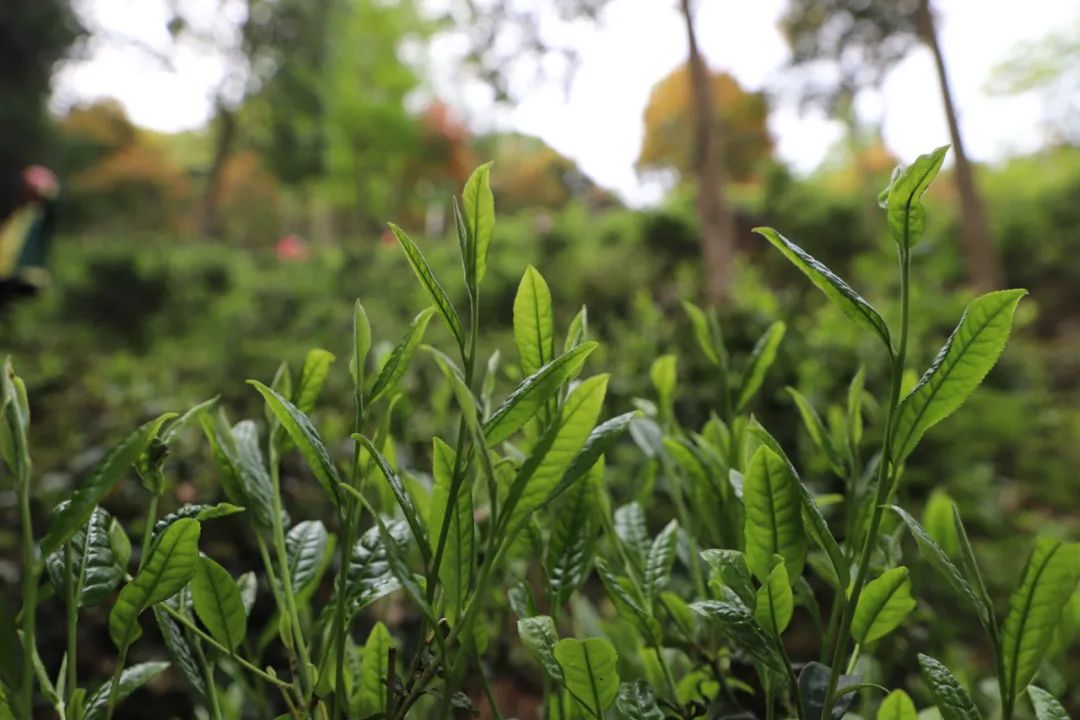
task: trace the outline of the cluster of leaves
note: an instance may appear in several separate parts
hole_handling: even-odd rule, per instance
[[[984,628],[995,662],[1002,718],[1009,720],[1026,691],[1040,720],[1066,717],[1054,696],[1031,685],[1057,636],[1068,637],[1080,567],[1080,546],[1040,537],[1000,623],[956,507],[940,495],[926,528],[897,504],[905,464],[927,431],[960,408],[1002,354],[1022,290],[993,292],[974,300],[923,377],[905,392],[910,255],[926,221],[920,199],[945,157],[941,148],[897,172],[881,198],[900,259],[901,321],[893,328],[854,289],[799,247],[770,228],[758,231],[860,326],[880,340],[892,373],[880,446],[864,458],[864,373],[854,374],[843,410],[824,422],[802,393],[790,390],[807,433],[845,489],[839,496],[814,495],[776,438],[750,412],[786,331],[773,323],[743,360],[728,349],[713,313],[685,304],[696,341],[719,382],[717,410],[698,431],[681,426],[676,411],[677,357],[662,355],[651,367],[656,400],[639,399],[637,409],[603,420],[608,376],[582,374],[594,349],[584,307],[559,334],[547,284],[536,268],[526,268],[512,307],[521,383],[496,402],[500,355],[480,358],[480,294],[496,221],[487,165],[476,170],[453,206],[469,312],[462,314],[406,231],[390,225],[431,305],[417,315],[389,354],[372,358],[372,329],[363,306],[356,303],[349,365],[355,404],[351,454],[338,458],[311,418],[335,358],[325,350],[311,350],[298,374],[283,364],[270,384],[248,381],[265,402],[265,421],[231,421],[215,399],[143,424],[106,455],[36,539],[30,513],[29,405],[24,385],[8,363],[4,368],[0,449],[15,483],[21,511],[24,578],[21,612],[0,614],[0,621],[21,620],[21,632],[0,630],[0,719],[30,716],[39,697],[66,720],[110,719],[118,702],[170,665],[161,661],[126,665],[129,651],[143,633],[140,618],[152,616],[170,657],[209,717],[359,718],[458,717],[476,713],[481,692],[490,712],[499,716],[487,666],[492,626],[513,616],[521,641],[542,670],[545,718],[695,718],[750,713],[813,720],[842,717],[858,696],[884,691],[877,717],[914,719],[915,705],[905,691],[862,682],[859,664],[917,608],[900,540],[906,528],[922,555]],[[420,352],[437,365],[458,408],[456,427],[432,439],[430,474],[399,460],[392,430],[402,379]],[[168,453],[188,427],[202,428],[226,498],[159,516]],[[638,498],[669,497],[675,515],[652,537],[645,503],[613,504],[604,458],[626,433],[646,458]],[[111,602],[107,628],[118,653],[113,677],[93,690],[77,686],[77,627],[83,607]],[[235,514],[257,544],[262,572],[236,576],[199,549],[202,524]],[[293,521],[281,494],[281,459],[298,453],[334,510],[329,527],[317,518]],[[63,598],[69,647],[54,681],[41,660],[34,640],[36,604],[49,591]],[[921,653],[917,660],[930,695],[945,720],[972,720],[981,714],[960,682],[938,660]],[[133,467],[150,499],[139,552],[102,504]],[[418,615],[411,643],[377,621],[361,645],[352,636],[362,612],[396,592]],[[821,637],[821,660],[794,657],[785,638],[799,607]],[[436,314],[454,342],[450,354],[422,342]],[[252,610],[260,594],[273,600],[271,621],[255,629]],[[832,505],[842,512],[842,533],[822,509]],[[266,663],[272,649],[288,668]]]

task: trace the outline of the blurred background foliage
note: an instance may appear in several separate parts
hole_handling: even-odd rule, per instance
[[[482,346],[512,359],[511,304],[523,266],[534,263],[550,284],[560,328],[587,303],[590,333],[603,343],[591,363],[612,373],[609,407],[620,413],[652,393],[648,368],[662,352],[678,354],[680,418],[694,428],[707,416],[717,390],[679,305],[680,299],[714,300],[703,253],[696,87],[690,59],[652,88],[637,169],[673,180],[666,201],[649,209],[630,208],[539,138],[512,132],[474,131],[438,98],[416,99],[423,80],[406,50],[460,21],[470,43],[469,68],[512,102],[503,73],[522,57],[569,53],[528,35],[529,15],[514,3],[491,2],[484,13],[431,18],[412,3],[371,0],[251,0],[230,55],[245,80],[222,83],[213,118],[202,129],[168,135],[139,128],[116,100],[95,100],[50,115],[44,109],[52,69],[87,33],[66,0],[20,0],[0,6],[0,165],[46,162],[62,179],[50,288],[0,315],[0,347],[13,355],[33,399],[33,442],[43,501],[59,495],[109,442],[146,417],[219,394],[234,417],[261,417],[261,405],[244,378],[270,379],[282,358],[297,366],[312,346],[347,357],[353,299],[362,299],[383,352],[425,302],[384,222],[391,219],[414,233],[452,297],[463,296],[447,202],[476,164],[491,159],[499,218],[481,312],[489,329]],[[892,318],[893,252],[875,198],[899,160],[851,111],[851,98],[926,35],[917,1],[906,16],[887,2],[792,2],[786,21],[795,63],[843,62],[830,87],[807,86],[807,102],[821,102],[848,130],[818,171],[799,176],[774,156],[769,94],[746,89],[724,71],[708,71],[708,113],[721,146],[722,193],[731,211],[735,261],[723,269],[731,283],[719,307],[728,346],[746,352],[771,320],[783,319],[789,327],[757,412],[800,457],[808,476],[825,488],[834,482],[799,427],[785,385],[798,386],[818,408],[842,404],[850,376],[865,363],[869,390],[881,393],[885,375],[874,346],[748,231],[758,224],[772,224],[847,279]],[[1075,537],[1080,526],[1080,151],[1076,143],[1076,40],[1064,32],[1051,43],[1016,50],[1033,61],[1027,74],[1004,68],[995,73],[996,92],[1040,89],[1074,110],[1053,115],[1061,130],[1037,153],[974,169],[987,245],[1006,286],[1029,287],[1016,336],[985,389],[926,441],[906,471],[904,491],[917,508],[934,488],[945,488],[965,512],[997,598],[1013,583],[1033,530]],[[972,220],[954,169],[933,186],[927,200],[929,230],[915,260],[914,366],[924,368],[983,279],[961,239]],[[419,360],[396,424],[402,462],[425,468],[430,434],[445,431],[450,397],[436,392],[438,369]],[[317,419],[326,437],[345,438],[352,406],[344,362],[337,363]],[[172,479],[178,503],[195,487],[212,497],[215,480],[201,448],[176,462]],[[967,631],[963,622],[918,626],[909,641],[956,664],[944,646]],[[627,498],[639,489],[632,445],[611,475],[615,494]],[[177,5],[169,32],[211,43]],[[567,17],[590,20],[604,3],[556,3]],[[300,254],[283,254],[278,239],[291,234],[302,238]],[[491,40],[503,31],[518,39],[512,52]],[[295,466],[291,491],[302,494],[302,468]],[[445,345],[445,330],[432,324],[429,340]],[[507,368],[498,379],[505,391],[517,380]],[[920,570],[919,595],[935,581]],[[1067,666],[1080,677],[1080,657]]]

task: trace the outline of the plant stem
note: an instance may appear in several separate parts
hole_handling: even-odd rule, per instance
[[[108,700],[106,716],[106,720],[111,720],[114,712],[116,697],[122,672],[126,663],[126,658],[130,643],[126,643],[121,647],[117,658],[117,662],[112,675],[110,683],[110,690]]]
[[[20,510],[22,533],[23,595],[23,604],[21,612],[22,624],[23,658],[20,703],[24,717],[31,718],[33,713],[34,681],[34,659],[38,573],[32,523],[30,500],[30,475],[28,462],[22,462],[19,467],[18,498]]]
[[[339,546],[339,559],[340,567],[338,575],[337,598],[331,644],[335,651],[335,686],[333,695],[332,716],[335,720],[339,718],[344,707],[347,703],[343,702],[345,689],[344,676],[344,659],[346,639],[349,624],[346,618],[347,575],[353,542],[354,525],[353,517],[355,501],[346,495],[342,498],[343,510],[343,524],[342,533],[343,539]]]
[[[291,582],[286,551],[284,530],[282,520],[282,506],[278,452],[271,441],[270,456],[270,467],[272,483],[273,519],[273,539],[279,565],[281,587],[286,611],[288,613],[290,629],[298,655],[298,670],[301,692],[308,699],[313,691],[310,673],[310,657],[307,649]]]
[[[207,659],[199,643],[193,642],[191,644],[195,653],[197,661],[202,669],[204,676],[210,708],[211,716],[213,720],[221,720],[222,718],[219,700],[217,696],[216,685],[213,666]]]
[[[663,656],[659,642],[658,640],[653,647],[657,659],[669,691],[672,702],[678,702],[678,693],[675,681],[666,661]]]
[[[146,517],[140,554],[138,569],[141,569],[147,558],[150,550],[153,536],[153,528],[156,522],[159,496],[155,493],[151,498],[150,503]]]
[[[67,641],[66,690],[64,699],[69,701],[77,685],[77,630],[78,608],[73,567],[73,554],[70,542],[65,544],[64,549],[65,584],[65,598]]]
[[[891,462],[893,424],[895,420],[895,410],[898,404],[907,350],[910,300],[909,291],[910,252],[901,247],[900,254],[901,330],[898,349],[892,359],[890,401],[886,408],[885,428],[878,471],[875,504],[863,546],[856,576],[850,595],[842,611],[840,628],[835,640],[831,666],[831,672],[823,706],[825,713],[830,713],[835,702],[836,692],[841,671],[840,666],[846,653],[852,621],[865,583],[884,511],[884,504],[889,496],[896,472]]]

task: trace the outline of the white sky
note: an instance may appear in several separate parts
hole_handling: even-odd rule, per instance
[[[535,87],[516,108],[498,113],[495,124],[539,135],[556,149],[576,160],[587,174],[635,204],[656,201],[661,189],[643,183],[632,169],[641,141],[643,111],[652,86],[686,58],[685,35],[675,0],[612,0],[598,28],[578,34],[582,61],[568,94],[558,85]],[[983,92],[990,71],[1018,41],[1035,39],[1076,20],[1076,0],[1025,0],[1021,5],[1003,0],[937,0],[938,26],[969,153],[978,160],[994,160],[1038,146],[1042,140],[1040,103],[1035,97],[990,98]],[[77,100],[107,96],[119,98],[137,124],[170,132],[203,125],[211,111],[211,90],[222,80],[223,62],[208,48],[187,48],[178,53],[170,70],[130,44],[96,43],[88,58],[64,67],[56,83],[54,105],[61,108]],[[748,89],[774,88],[788,51],[776,25],[784,0],[700,0],[698,38],[712,67],[730,72]],[[858,108],[865,119],[882,120],[886,143],[904,159],[949,141],[929,52],[920,47],[890,74],[880,97],[864,97]],[[792,102],[777,100],[770,122],[780,156],[802,172],[815,168],[841,132],[837,125],[822,116],[800,114]],[[169,47],[164,0],[83,0],[92,25],[160,50]],[[447,63],[433,62],[430,70],[437,93],[475,118],[489,113],[481,99],[460,89]],[[220,20],[231,5],[215,0],[182,0],[198,9],[194,14]],[[227,38],[229,23],[213,23]]]

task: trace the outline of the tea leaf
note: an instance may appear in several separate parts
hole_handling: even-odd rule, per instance
[[[659,708],[653,688],[645,680],[638,680],[634,682],[621,682],[615,704],[618,716],[622,720],[664,720],[664,712]]]
[[[956,411],[982,382],[1003,351],[1011,329],[1013,314],[1026,290],[1006,290],[987,293],[969,304],[956,328],[911,393],[905,397],[898,408],[892,436],[892,459],[895,464],[902,463],[913,450],[927,430]]]
[[[353,434],[353,439],[360,443],[372,457],[388,483],[395,498],[416,541],[419,545],[422,554],[427,562],[430,554],[428,537],[422,516],[414,505],[411,496],[405,488],[399,476],[371,441],[363,435]]]
[[[474,510],[471,484],[467,481],[460,484],[451,517],[441,565],[437,570],[444,592],[446,606],[445,615],[452,623],[456,623],[459,613],[463,608],[471,587],[475,553],[474,544]],[[433,463],[434,486],[428,526],[441,529],[450,504],[450,495],[455,463],[455,452],[437,436],[434,440]],[[431,538],[432,554],[436,549],[437,539],[433,533]]]
[[[594,468],[602,457],[615,443],[629,427],[632,420],[638,416],[638,412],[629,412],[607,420],[595,427],[586,440],[584,445],[570,464],[559,483],[549,495],[547,502],[551,502]]]
[[[366,361],[372,345],[372,333],[369,318],[362,304],[357,300],[354,305],[353,326],[353,350],[350,362],[350,374],[353,380],[356,395],[359,401],[363,403],[363,391],[365,380]]]
[[[427,327],[431,318],[436,311],[435,307],[427,307],[415,317],[383,366],[367,396],[366,404],[373,404],[381,398],[390,394],[396,387],[407,368],[416,349],[420,345]]]
[[[900,507],[893,505],[888,508],[893,510],[907,526],[918,546],[921,554],[947,582],[957,596],[968,604],[969,608],[974,611],[982,624],[987,628],[992,620],[989,616],[989,610],[945,553],[916,520]]]
[[[896,629],[917,605],[911,594],[911,586],[908,568],[898,567],[887,571],[877,578],[865,585],[853,618],[851,628],[852,636],[861,644],[869,643],[881,638]]]
[[[1011,598],[1001,636],[1001,651],[1007,707],[1012,707],[1020,693],[1029,685],[1043,660],[1055,629],[1060,621],[1063,608],[1080,580],[1080,545],[1064,543],[1040,536],[1036,542],[1025,567],[1019,586]]]
[[[564,342],[563,353],[567,352],[584,343],[588,340],[588,319],[587,307],[583,305],[574,317],[569,325],[566,338]]]
[[[772,324],[755,344],[742,377],[742,381],[736,404],[736,412],[744,411],[760,388],[769,369],[774,363],[779,346],[785,333],[786,327],[783,322],[777,321]]]
[[[524,646],[539,663],[547,675],[557,683],[563,684],[565,680],[562,668],[554,654],[554,648],[558,641],[558,636],[553,619],[547,615],[542,615],[517,620],[517,626],[518,632]]]
[[[238,586],[228,571],[209,557],[204,556],[200,559],[190,583],[195,612],[212,637],[230,650],[234,650],[242,643],[246,633],[247,617]]]
[[[487,258],[495,223],[494,199],[490,187],[490,176],[491,162],[476,167],[466,183],[462,195],[462,203],[464,210],[464,219],[472,255],[472,270],[467,272],[467,276],[471,276],[474,288],[479,286],[486,272]]]
[[[125,648],[141,634],[137,617],[146,609],[173,596],[184,587],[195,573],[199,561],[198,544],[201,528],[198,521],[191,519],[181,519],[168,528],[154,546],[150,555],[135,578],[122,589],[109,616],[109,636],[118,648]]]
[[[850,318],[858,324],[878,335],[891,354],[892,346],[889,330],[884,320],[873,307],[845,282],[825,266],[797,245],[770,228],[755,228],[754,232],[763,236],[805,275],[820,290]]]
[[[489,445],[494,446],[503,441],[530,420],[564,384],[579,372],[586,359],[599,345],[595,342],[586,342],[556,358],[525,379],[499,406],[484,424],[484,431]]]
[[[615,533],[624,545],[632,561],[643,571],[650,546],[643,507],[638,502],[632,502],[616,509],[613,515],[613,525]]]
[[[733,591],[738,598],[746,605],[753,605],[755,601],[755,592],[753,587],[752,578],[743,553],[732,549],[707,549],[700,553],[703,560],[710,566],[712,573],[712,579]]]
[[[697,344],[709,362],[714,365],[721,365],[723,361],[722,352],[722,341],[718,336],[718,332],[706,312],[696,305],[688,301],[682,301],[682,306],[691,322]]]
[[[190,518],[203,522],[207,520],[230,516],[244,511],[244,508],[228,503],[219,503],[214,505],[204,504],[186,504],[156,522],[151,535],[155,539],[171,525],[181,519]]]
[[[389,227],[399,241],[416,276],[435,304],[447,325],[459,348],[464,352],[465,342],[461,322],[454,306],[437,280],[422,253],[408,235],[397,225],[390,223]]]
[[[594,471],[572,488],[562,501],[555,506],[547,556],[547,572],[552,602],[560,606],[568,602],[576,589],[582,585],[589,573],[595,553],[598,528],[595,518],[599,511],[595,497],[594,485],[601,484],[603,475],[603,462],[594,465]]]
[[[578,703],[597,720],[602,720],[607,709],[615,700],[618,693],[619,679],[616,666],[618,656],[613,646],[603,638],[593,637],[583,641],[571,638],[562,639],[555,644],[554,655],[563,671],[566,687]]]
[[[876,720],[917,720],[917,714],[915,706],[909,695],[905,691],[897,689],[891,692],[883,699],[877,710]]]
[[[124,699],[166,670],[169,666],[169,662],[147,662],[131,666],[123,670],[120,676],[115,697],[116,703]],[[111,689],[111,681],[105,681],[85,702],[83,720],[103,720],[106,715]]]
[[[794,599],[790,581],[785,565],[779,556],[774,556],[774,566],[756,593],[754,618],[760,626],[779,638],[791,621],[794,610]]]
[[[651,612],[643,606],[636,590],[632,593],[628,581],[624,582],[624,578],[615,575],[602,557],[596,557],[595,562],[595,567],[600,578],[619,615],[639,632],[648,644],[656,644],[660,638],[661,630],[658,622]]]
[[[840,453],[820,417],[814,408],[801,392],[792,387],[787,387],[786,390],[795,403],[808,434],[817,448],[822,451],[828,461],[831,468],[839,474],[843,472],[844,464]]]
[[[854,696],[851,692],[844,693],[838,692],[827,719],[824,712],[825,697],[832,670],[824,664],[815,661],[806,664],[798,676],[799,692],[806,710],[807,720],[841,720],[854,701]],[[841,675],[837,685],[838,691],[858,685],[859,675]]]
[[[502,524],[503,538],[512,537],[534,511],[542,507],[585,442],[596,425],[606,392],[608,375],[599,375],[582,381],[566,399],[557,424],[553,424],[532,454],[522,466],[509,488],[502,512],[506,519]]]
[[[94,469],[88,479],[75,491],[67,505],[55,514],[46,536],[41,542],[40,552],[44,557],[56,551],[87,523],[94,510],[110,493],[123,476],[158,433],[161,427],[167,420],[176,417],[175,413],[166,413],[144,424],[107,453]]]
[[[366,718],[385,712],[386,706],[388,675],[388,659],[389,649],[396,644],[383,622],[377,622],[370,632],[361,652],[361,672],[358,678],[356,697],[358,716]]]
[[[270,388],[255,380],[247,380],[263,397],[268,406],[297,447],[318,481],[335,505],[341,505],[337,486],[339,482],[337,470],[317,431],[309,418],[292,403]]]
[[[889,229],[898,246],[905,250],[915,246],[922,236],[925,225],[925,211],[920,199],[938,172],[948,150],[948,146],[942,146],[930,153],[919,156],[911,165],[898,170],[889,186],[879,195],[879,201],[886,210],[886,218]]]
[[[377,525],[368,529],[354,545],[350,557],[346,580],[347,596],[352,617],[376,600],[402,588],[391,570],[388,558],[387,543],[391,541],[403,548],[407,540],[409,530],[406,523],[399,521],[387,522],[388,537],[383,535]]]
[[[554,325],[551,295],[547,284],[541,274],[530,264],[526,269],[519,284],[513,307],[513,327],[514,339],[519,355],[521,367],[525,375],[532,375],[554,358]]]
[[[310,414],[314,409],[317,400],[328,376],[330,368],[335,359],[334,355],[326,350],[318,349],[312,349],[306,354],[295,396],[295,405],[303,414]]]
[[[72,574],[77,605],[83,607],[99,603],[112,593],[124,578],[126,564],[114,553],[110,536],[110,530],[113,520],[106,510],[99,507],[93,510],[86,524],[75,533],[69,541],[72,557],[72,568],[67,568],[65,561],[65,553],[62,549],[46,557],[45,565],[52,583],[58,594],[63,595],[68,574]],[[66,503],[57,506],[57,511],[62,510]]]
[[[646,556],[644,589],[646,604],[651,606],[661,590],[665,588],[669,582],[674,561],[679,527],[677,521],[671,520],[653,541]]]
[[[754,660],[777,672],[783,672],[785,667],[776,650],[776,646],[770,635],[761,627],[745,606],[731,602],[707,600],[694,603],[691,607],[719,629],[729,642]]]
[[[764,581],[771,569],[773,554],[784,558],[789,577],[800,577],[805,562],[807,543],[801,517],[801,503],[795,480],[786,462],[768,447],[761,446],[751,459],[744,479],[743,498],[745,513],[745,528],[746,558],[749,568],[759,580]]]
[[[325,560],[328,535],[326,528],[321,521],[303,521],[298,523],[288,531],[285,540],[287,562],[292,589],[295,594],[300,595],[317,580]]]
[[[1028,687],[1028,693],[1032,703],[1036,716],[1037,720],[1069,720],[1069,716],[1064,708],[1053,695],[1038,687],[1033,685]]]
[[[927,500],[923,510],[922,523],[928,533],[941,547],[950,558],[958,558],[960,554],[959,540],[953,518],[953,510],[956,504],[943,488],[934,488]]]
[[[924,679],[929,687],[943,720],[981,720],[980,714],[966,691],[956,680],[948,669],[935,659],[923,654],[918,654],[918,660]]]

